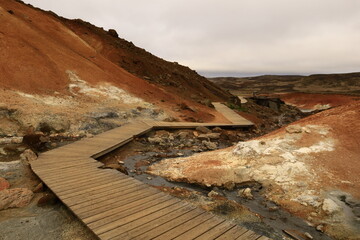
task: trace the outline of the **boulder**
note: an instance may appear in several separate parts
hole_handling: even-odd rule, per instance
[[[219,127],[216,127],[211,130],[216,133],[221,133],[222,131],[223,130]]]
[[[212,140],[219,139],[221,134],[219,133],[210,133],[206,134],[201,134],[197,137],[201,140],[212,139],[214,139]]]
[[[328,215],[332,215],[336,213],[341,211],[342,209],[336,202],[331,199],[327,198],[328,199],[324,199],[322,208],[324,212],[328,214]]]
[[[108,32],[109,35],[113,37],[118,38],[118,34],[116,30],[114,29],[109,29]]]
[[[235,182],[231,181],[224,183],[223,186],[224,188],[230,191],[232,191],[236,186]]]
[[[181,139],[185,139],[189,137],[189,132],[179,132],[177,136]]]
[[[220,193],[213,190],[208,193],[208,197],[214,197],[221,196],[221,194]]]
[[[198,126],[196,129],[196,131],[203,133],[207,134],[205,133],[211,133],[211,130],[209,128],[202,126]]]
[[[251,188],[244,188],[246,189],[242,189],[238,191],[238,196],[242,197],[243,198],[248,199],[250,200],[255,198],[253,197]]]
[[[126,167],[122,165],[118,164],[109,164],[104,167],[107,168],[108,168],[117,170],[127,175],[128,175],[128,172]]]
[[[16,188],[12,189],[5,189],[1,191],[0,192],[0,210],[2,210],[10,208],[15,208],[24,207],[28,205],[32,199],[34,195],[32,191],[26,188]]]
[[[31,150],[30,149],[26,149],[20,156],[21,160],[25,163],[27,164],[37,159],[37,155]]]
[[[169,137],[170,135],[170,133],[169,132],[164,130],[159,130],[161,131],[157,131],[155,135],[157,137]]]
[[[218,148],[216,147],[218,147],[216,143],[208,141],[204,141],[206,140],[202,141],[202,144],[209,150],[214,150]]]
[[[3,189],[8,189],[10,186],[9,182],[4,178],[0,177],[0,191],[5,190]]]
[[[154,144],[160,144],[164,142],[164,139],[159,137],[149,137],[148,139],[149,143]]]

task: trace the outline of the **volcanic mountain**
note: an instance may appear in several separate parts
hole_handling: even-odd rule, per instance
[[[51,115],[66,118],[59,115],[74,114],[74,118],[81,115],[89,115],[99,112],[103,115],[139,115],[151,108],[151,114],[158,117],[190,121],[213,121],[224,120],[211,107],[211,101],[227,101],[231,99],[232,95],[216,86],[189,68],[182,66],[175,62],[169,62],[159,58],[127,41],[118,37],[115,30],[106,31],[81,20],[70,20],[60,17],[53,13],[44,11],[14,0],[0,0],[0,18],[1,22],[0,37],[0,74],[1,108],[6,109],[6,121],[15,128],[21,127],[26,128],[31,127],[38,128]],[[33,117],[23,121],[29,114]],[[8,106],[14,109],[8,112]],[[22,115],[21,121],[16,115]],[[131,110],[124,113],[120,111]],[[35,115],[38,119],[34,120]]]

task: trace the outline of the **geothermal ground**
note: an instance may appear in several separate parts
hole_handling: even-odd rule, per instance
[[[97,239],[57,198],[32,172],[29,163],[36,160],[39,154],[84,138],[90,138],[95,135],[136,120],[157,120],[173,122],[229,122],[214,109],[211,102],[224,102],[236,112],[254,123],[254,127],[242,129],[201,128],[150,132],[97,160],[103,163],[105,168],[112,168],[195,205],[273,239],[332,239],[351,240],[360,239],[360,120],[359,73],[303,76],[264,76],[252,78],[224,78],[208,80],[189,68],[176,63],[163,60],[123,39],[113,30],[104,30],[81,20],[69,20],[14,0],[0,0],[0,240],[45,239]],[[224,88],[242,97],[237,98]]]

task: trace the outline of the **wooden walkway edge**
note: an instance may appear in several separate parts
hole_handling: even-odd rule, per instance
[[[80,220],[100,239],[204,239],[241,239],[266,240],[267,238],[191,205],[177,198],[168,195],[137,180],[115,170],[98,168],[103,164],[94,159],[103,155],[132,141],[134,137],[158,128],[194,128],[198,126],[243,127],[251,126],[253,124],[236,114],[222,104],[214,103],[216,109],[229,119],[234,124],[175,123],[148,121],[136,121],[98,135],[92,138],[88,138],[41,154],[36,161],[31,162],[31,168],[35,173]]]

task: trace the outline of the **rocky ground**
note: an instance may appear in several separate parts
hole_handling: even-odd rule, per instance
[[[148,169],[148,173],[163,177],[170,181],[191,183],[207,187],[218,187],[228,189],[241,189],[240,195],[251,200],[261,184],[263,189],[260,195],[291,213],[303,219],[318,232],[323,232],[337,239],[360,239],[359,209],[360,203],[359,160],[359,144],[358,137],[360,110],[359,101],[352,104],[339,107],[319,113],[264,136],[248,141],[238,143],[235,147],[222,150],[185,157],[166,159],[151,165]]]
[[[81,224],[69,211],[41,182],[30,169],[29,162],[36,159],[37,155],[24,144],[0,144],[1,150],[5,148],[6,153],[11,154],[11,158],[20,160],[11,160],[2,154],[0,164],[0,240],[7,240],[38,239],[65,239],[69,240],[73,239],[84,240],[96,239],[90,231]]]
[[[1,170],[0,175],[2,189],[0,194],[3,217],[0,221],[1,228],[6,239],[23,239],[32,226],[48,228],[54,238],[67,239],[90,239],[94,237],[69,212],[30,170],[28,162],[36,158],[40,153],[106,130],[118,126],[123,122],[141,118],[161,119],[165,117],[164,113],[155,109],[150,105],[141,101],[135,104],[121,115],[118,109],[122,107],[118,100],[115,109],[107,108],[103,112],[96,108],[99,104],[98,96],[92,93],[101,94],[101,100],[107,99],[110,107],[112,100],[107,91],[99,93],[98,88],[87,85],[77,88],[76,96],[68,99],[77,102],[76,108],[69,105],[47,105],[49,100],[37,95],[32,96],[11,95],[13,108],[3,107],[0,112],[4,121],[1,122],[0,155]],[[225,129],[217,128],[209,129],[200,127],[195,130],[159,131],[152,132],[145,136],[136,139],[125,147],[118,150],[100,159],[104,164],[104,168],[114,168],[173,195],[186,199],[196,205],[230,219],[234,219],[238,222],[261,233],[267,234],[276,238],[282,238],[281,231],[274,232],[271,226],[265,225],[262,216],[252,211],[242,203],[234,200],[233,191],[227,193],[220,189],[198,187],[196,183],[183,185],[170,183],[163,178],[148,174],[147,167],[166,158],[177,158],[191,155],[202,152],[207,152],[232,146],[241,141],[245,141],[262,135],[282,126],[303,116],[301,112],[292,107],[282,104],[277,111],[250,101],[244,106],[248,109],[237,109],[240,113],[258,120],[255,127],[248,129]],[[40,108],[52,112],[63,112],[62,118],[52,115],[41,114]],[[48,233],[35,230],[31,239],[40,239]],[[8,229],[10,225],[18,226],[22,230],[16,231]],[[31,124],[25,126],[23,119],[27,117]],[[271,115],[273,121],[268,124],[263,124]],[[16,97],[25,104],[15,105]],[[52,102],[63,98],[50,98]],[[78,112],[75,111],[80,104],[81,108]],[[141,102],[146,106],[140,108]],[[44,221],[48,217],[52,221]],[[84,99],[91,100],[88,104]],[[69,124],[63,125],[63,120]],[[183,107],[178,105],[179,111]],[[87,127],[82,129],[84,123]]]

